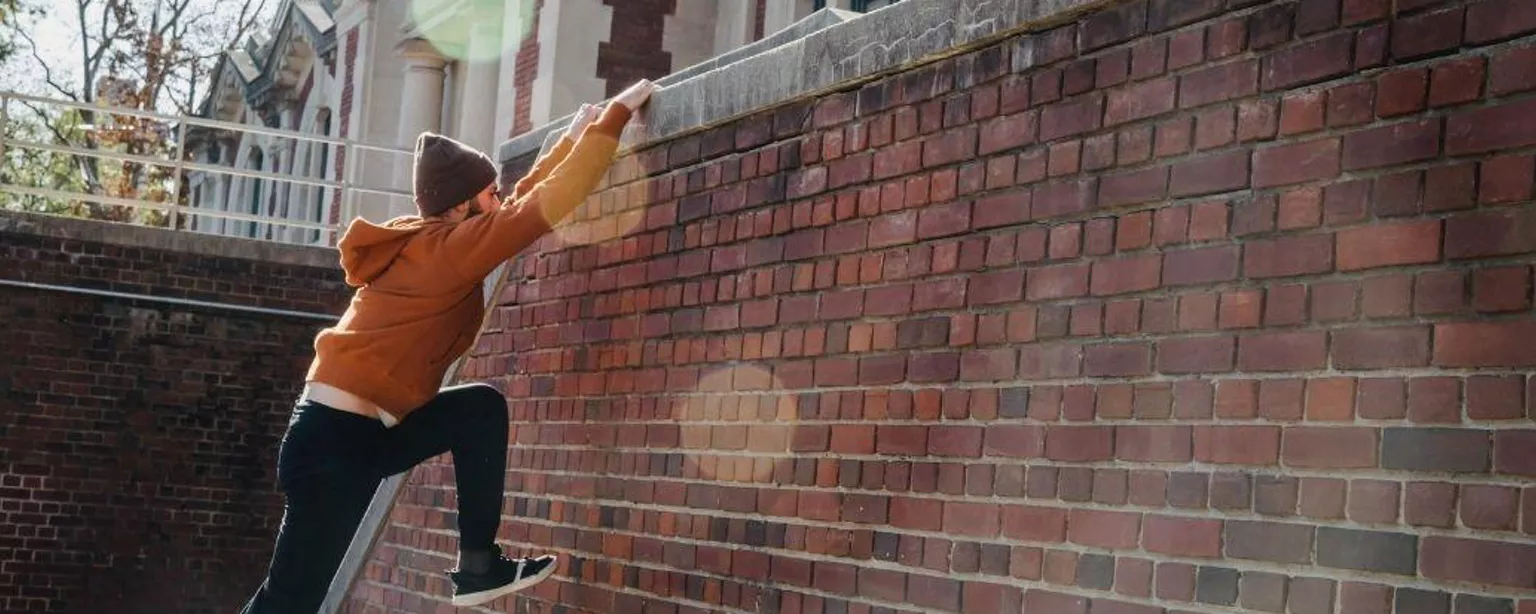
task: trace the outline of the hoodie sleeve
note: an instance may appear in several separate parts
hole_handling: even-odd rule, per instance
[[[568,135],[562,135],[552,149],[544,155],[539,157],[528,173],[516,182],[510,196],[514,200],[520,199],[536,185],[548,177],[552,169],[562,163],[569,155],[575,143]]]
[[[443,246],[455,270],[468,280],[480,281],[502,262],[528,247],[584,202],[611,166],[623,130],[632,114],[624,105],[614,104],[608,106],[601,118],[586,128],[566,157],[550,170],[548,176],[528,189],[521,197],[509,198],[498,209],[457,224],[446,236]]]

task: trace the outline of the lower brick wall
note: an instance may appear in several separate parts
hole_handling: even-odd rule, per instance
[[[0,612],[204,613],[237,611],[261,580],[283,508],[275,486],[275,455],[321,320],[175,305],[0,285],[0,420],[0,588]],[[0,213],[0,280],[337,314],[347,298],[337,270],[318,249],[271,246],[250,251],[267,262],[223,256],[253,242],[215,237],[194,237],[202,249],[186,250],[166,231]],[[271,263],[285,254],[291,264]]]
[[[494,608],[515,612],[1114,614],[1281,612],[1292,614],[1536,613],[1536,315],[1532,306],[1536,157],[1536,15],[1520,0],[1135,1],[1115,4],[1069,22],[660,144],[619,161],[609,183],[560,234],[526,254],[464,376],[505,386],[514,428],[504,540],[520,551],[561,553],[559,576]],[[425,612],[445,602],[454,547],[451,465],[441,458],[413,474],[348,606],[355,612]]]

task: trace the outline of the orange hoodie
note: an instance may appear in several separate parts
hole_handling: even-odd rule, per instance
[[[632,115],[625,106],[611,103],[601,117],[587,128],[574,143],[566,136],[536,164],[498,208],[458,223],[436,218],[404,216],[376,225],[361,219],[353,220],[338,243],[346,283],[357,288],[349,307],[336,325],[319,332],[314,343],[316,354],[305,381],[328,384],[369,400],[399,420],[434,397],[450,364],[470,347],[483,320],[483,280],[496,266],[534,243],[587,198],[611,165],[620,134]]]

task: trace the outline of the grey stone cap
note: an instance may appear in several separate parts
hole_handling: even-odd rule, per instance
[[[907,0],[865,15],[826,8],[779,32],[744,47],[660,79],[651,105],[636,118],[624,135],[625,146],[665,140],[725,123],[749,114],[947,57],[957,52],[990,43],[1008,35],[1062,22],[1118,0]],[[505,163],[541,149],[570,122],[570,115],[503,142],[498,149],[498,161]]]
[[[257,261],[331,269],[338,268],[338,253],[334,248],[289,244],[128,224],[14,211],[0,211],[0,233],[24,234],[107,244]]]

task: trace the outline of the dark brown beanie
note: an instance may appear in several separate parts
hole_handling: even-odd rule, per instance
[[[414,188],[415,203],[422,217],[437,215],[472,198],[497,179],[496,167],[488,156],[463,143],[439,134],[424,131],[418,138],[415,145]]]

